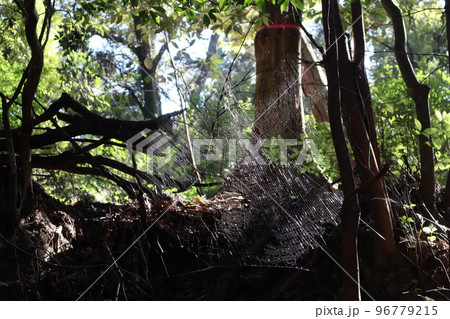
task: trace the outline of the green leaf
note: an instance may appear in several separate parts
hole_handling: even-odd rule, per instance
[[[432,140],[433,144],[433,146],[437,149],[441,149],[443,147],[444,143],[445,142],[441,139],[436,138]]]
[[[301,10],[303,9],[303,3],[299,0],[291,0],[291,1],[294,5],[296,7]]]
[[[212,20],[213,22],[217,22],[217,18],[213,12],[211,10],[208,14],[211,21]]]
[[[233,25],[230,24],[225,30],[225,35],[228,35],[231,30],[233,26]]]
[[[448,113],[444,112],[443,115],[443,121],[446,126],[445,128],[446,128],[447,131],[447,128],[450,128],[450,113]]]
[[[89,15],[85,15],[83,20],[82,23],[83,26],[87,26],[90,22],[90,17]]]
[[[428,128],[424,130],[423,131],[424,134],[426,134],[430,135],[435,134],[437,133],[437,129],[435,128],[429,127],[431,128]]]
[[[160,21],[160,17],[153,11],[150,11],[150,15],[154,22],[159,25],[161,20]],[[148,20],[145,21],[148,22]]]
[[[210,22],[210,18],[206,15],[204,15],[203,18],[203,24],[207,27],[209,26]]]
[[[414,119],[415,126],[418,131],[421,131],[422,127],[422,125],[418,119]]]
[[[265,0],[256,0],[256,3],[258,8],[261,12],[265,12]]]
[[[191,60],[191,57],[189,53],[181,51],[181,53],[187,60]]]
[[[117,20],[115,22],[116,24],[120,24],[123,18],[123,15],[119,14],[117,17]]]
[[[290,1],[291,0],[285,0],[280,6],[280,11],[283,12],[288,8]]]
[[[222,10],[223,10],[224,7],[227,1],[228,0],[221,0],[219,3],[219,9]]]
[[[157,6],[156,6],[152,8],[153,10],[158,11],[164,14],[166,13],[166,11],[163,7]]]
[[[433,242],[436,240],[436,236],[429,236],[427,237],[428,241]]]
[[[425,226],[427,227],[423,227],[422,230],[424,233],[429,234],[430,234],[437,230],[434,226]]]
[[[144,64],[147,69],[151,69],[153,64],[153,61],[147,57],[144,60]]]

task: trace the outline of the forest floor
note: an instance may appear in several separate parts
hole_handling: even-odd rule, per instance
[[[217,207],[233,209],[242,204],[241,197],[233,194],[206,202],[187,202],[171,196],[165,196],[151,201],[145,198],[128,205],[117,205],[85,202],[72,205],[65,205],[42,193],[37,195],[37,202],[34,211],[26,220],[22,220],[14,235],[9,238],[0,237],[0,300],[260,300],[340,300],[342,271],[339,266],[340,246],[340,228],[336,227],[327,237],[326,246],[309,250],[297,263],[295,267],[271,266],[246,263],[233,257],[238,252],[228,251],[224,254],[224,250],[233,248],[221,240],[213,230]],[[450,300],[449,247],[443,237],[433,240],[404,238],[399,245],[403,255],[413,266],[413,275],[400,282],[399,293],[395,298],[399,300]],[[371,285],[366,279],[374,274],[365,272],[367,253],[370,249],[370,235],[362,228],[360,238],[362,289]],[[394,298],[385,294],[382,286],[361,295],[364,300]]]

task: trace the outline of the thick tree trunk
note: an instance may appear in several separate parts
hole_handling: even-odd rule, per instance
[[[260,138],[280,137],[287,139],[299,139],[303,129],[303,115],[300,85],[299,59],[300,55],[300,30],[294,27],[300,24],[300,12],[291,5],[288,10],[282,13],[278,7],[266,1],[266,12],[270,14],[271,24],[280,26],[275,28],[264,28],[258,31],[255,40],[256,74],[255,101],[255,120],[253,130],[254,136]]]
[[[401,10],[395,3],[390,0],[382,0],[382,4],[388,14],[391,18],[393,23],[395,39],[395,55],[403,78],[406,85],[412,92],[412,96],[415,103],[417,117],[422,127],[422,131],[431,127],[429,100],[429,95],[430,87],[419,82],[416,76],[406,49],[407,43],[406,33]],[[434,152],[431,143],[431,138],[421,133],[419,136],[420,157],[421,171],[421,179],[419,188],[422,199],[432,216],[436,217],[435,194],[434,156]]]

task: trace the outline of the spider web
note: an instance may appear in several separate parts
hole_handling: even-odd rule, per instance
[[[166,184],[169,188],[174,186],[170,179],[182,180],[184,184],[194,185],[198,182],[190,155],[189,143],[192,143],[198,169],[202,174],[225,178],[222,187],[212,198],[194,201],[193,205],[208,206],[207,212],[193,217],[184,216],[179,226],[183,231],[175,230],[171,226],[169,232],[176,232],[180,247],[189,250],[208,265],[225,265],[299,267],[302,256],[314,249],[326,244],[326,238],[340,223],[339,214],[343,196],[337,191],[332,189],[324,177],[301,172],[301,166],[268,164],[269,160],[262,164],[248,152],[242,141],[252,138],[247,129],[253,121],[253,114],[238,102],[246,99],[236,85],[233,91],[227,82],[222,90],[226,92],[217,104],[204,105],[198,112],[204,116],[188,116],[190,135],[199,138],[188,140],[181,121],[176,124],[178,130],[172,138],[168,139],[160,157],[147,158],[151,162],[152,173],[167,177]],[[230,126],[221,131],[219,136],[211,140],[212,132],[208,130],[216,119],[217,113],[229,118],[224,123]],[[224,111],[223,104],[234,106]],[[206,160],[209,156],[215,156],[216,161]],[[201,144],[195,143],[202,139]]]
[[[261,164],[246,149],[243,140],[252,140],[252,145],[259,139],[249,131],[254,119],[253,113],[248,106],[253,99],[252,93],[246,92],[243,85],[245,81],[255,81],[252,69],[247,70],[241,82],[232,82],[232,67],[243,67],[232,63],[221,90],[194,102],[178,90],[180,104],[191,101],[190,108],[195,108],[197,112],[186,112],[184,118],[175,123],[174,135],[169,135],[161,131],[156,135],[143,134],[142,140],[150,138],[152,143],[141,148],[140,161],[146,165],[148,173],[147,182],[156,184],[155,189],[176,192],[182,191],[190,186],[199,186],[198,173],[222,187],[210,198],[199,197],[190,203],[176,196],[171,206],[160,215],[150,220],[150,224],[116,260],[120,258],[148,232],[153,232],[155,227],[176,239],[176,246],[194,255],[200,261],[194,268],[199,269],[214,266],[260,266],[301,268],[302,257],[314,249],[326,245],[327,238],[340,222],[339,215],[342,199],[341,194],[332,189],[324,177],[300,172],[302,168],[290,165]],[[163,257],[164,248],[158,241],[149,245],[159,246],[164,267],[170,262]],[[87,288],[86,292],[108,271],[110,267]],[[216,161],[201,159],[213,156],[217,157]],[[207,140],[207,144],[195,142],[202,139]],[[205,207],[197,214],[198,207]],[[166,246],[174,246],[173,241]],[[220,124],[220,130],[214,130]],[[153,153],[148,153],[149,147]],[[152,180],[152,176],[159,177]]]
[[[299,169],[285,166],[269,165],[263,166],[250,159],[246,163],[228,175],[227,181],[216,195],[208,199],[195,200],[191,202],[182,201],[180,209],[171,210],[164,216],[160,226],[178,239],[179,247],[189,250],[205,265],[211,266],[226,265],[284,267],[301,267],[302,257],[314,249],[325,246],[328,238],[340,222],[339,214],[342,201],[341,194],[332,189],[324,178],[299,172]]]
[[[301,173],[296,169],[280,166],[260,166],[251,161],[249,165],[241,166],[229,179],[224,189],[234,190],[242,194],[248,202],[247,210],[242,212],[230,211],[223,213],[217,224],[217,230],[219,234],[238,247],[241,253],[239,257],[243,264],[259,263],[263,265],[278,266],[297,266],[300,258],[312,249],[317,248],[327,241],[322,237],[326,232],[327,225],[333,229],[338,225],[341,202],[340,196],[327,188],[326,181],[316,177]]]

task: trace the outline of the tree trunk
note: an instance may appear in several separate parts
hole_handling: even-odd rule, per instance
[[[382,4],[388,14],[393,22],[395,39],[395,53],[396,59],[406,86],[411,90],[413,99],[415,103],[417,117],[422,126],[421,131],[425,130],[431,127],[429,100],[429,95],[430,87],[419,82],[416,76],[406,49],[407,43],[406,33],[402,15],[400,8],[390,0],[382,0]],[[424,134],[420,134],[419,139],[421,174],[420,187],[419,185],[420,194],[425,205],[432,217],[437,217],[437,212],[435,204],[435,186],[434,163],[434,153],[431,139]]]
[[[357,265],[355,249],[357,244],[356,239],[356,230],[358,218],[357,212],[346,204],[356,193],[364,195],[368,200],[377,235],[375,243],[377,250],[372,253],[374,260],[370,262],[373,273],[366,279],[372,285],[379,285],[385,289],[383,297],[399,296],[399,283],[393,281],[400,280],[400,274],[408,275],[408,269],[404,264],[397,250],[393,229],[393,216],[383,176],[385,168],[381,169],[378,145],[368,83],[365,73],[364,60],[365,44],[361,2],[356,0],[351,3],[352,25],[354,40],[354,55],[351,59],[341,19],[337,0],[329,0],[324,6],[324,25],[327,38],[327,44],[330,49],[329,55],[337,50],[337,56],[327,57],[327,73],[329,89],[329,104],[330,124],[333,130],[339,129],[339,125],[335,123],[339,120],[335,112],[337,100],[341,102],[341,113],[356,162],[356,167],[360,175],[362,183],[358,189],[352,190],[351,182],[346,180],[353,177],[349,169],[344,147],[345,139],[333,137],[336,153],[343,152],[338,157],[345,157],[339,162],[344,191],[344,204],[342,209],[343,231],[343,263],[350,274],[355,273]],[[344,296],[356,298],[356,290],[351,289],[351,283],[347,277],[348,282],[343,284],[350,288],[347,295],[344,291]],[[338,84],[340,96],[333,91]],[[335,76],[334,67],[337,62],[338,72]],[[383,277],[373,275],[383,273]],[[337,48],[333,44],[337,41]]]
[[[209,68],[205,65],[203,65],[200,70],[200,74],[198,76],[195,81],[195,83],[197,87],[194,94],[192,95],[195,97],[199,96],[203,90],[204,85],[209,73]],[[219,38],[220,37],[218,33],[213,33],[211,36],[206,56],[205,61],[207,63],[211,61],[211,57],[215,54],[217,53],[217,46]]]
[[[447,179],[445,188],[444,201],[443,199],[444,205],[444,216],[446,221],[446,225],[449,229],[450,232],[450,169],[447,174]]]
[[[444,197],[444,213],[445,223],[447,227],[447,238],[450,239],[450,168],[447,175],[446,187]],[[450,0],[446,0],[445,3],[446,28],[447,34],[447,40],[448,60],[449,74],[450,72]],[[450,253],[448,259],[450,265]]]
[[[257,33],[255,40],[256,74],[255,99],[255,118],[253,130],[254,136],[260,138],[280,137],[286,139],[299,139],[303,129],[303,115],[300,85],[299,59],[300,55],[300,32],[298,26],[300,22],[300,12],[290,4],[287,11],[281,13],[280,8],[266,1],[266,11],[270,16],[272,26],[260,29]]]
[[[9,111],[11,103],[7,102],[6,98],[0,91],[0,95],[2,103],[2,120],[4,127],[6,138],[6,149],[8,153],[8,171],[0,169],[1,180],[0,183],[0,234],[9,237],[13,232],[19,220],[19,215],[17,209],[17,165],[15,155],[15,149],[11,132],[9,116]]]
[[[350,157],[349,151],[347,147],[341,119],[341,107],[340,77],[338,63],[338,52],[337,43],[336,24],[334,12],[338,9],[336,1],[323,1],[323,22],[325,34],[327,52],[325,56],[325,62],[328,84],[328,111],[332,136],[338,162],[344,195],[344,201],[341,209],[342,229],[342,235],[343,285],[342,299],[347,300],[361,300],[357,240],[357,236],[360,214],[358,198],[355,192],[356,189]]]
[[[450,0],[446,0],[445,3],[445,10],[446,22],[447,40],[447,45],[448,55],[449,65],[448,63],[449,70],[450,72]]]
[[[376,229],[383,238],[378,241],[383,253],[394,253],[396,248],[393,230],[392,213],[383,176],[379,176],[380,168],[379,152],[375,132],[375,124],[371,115],[371,101],[366,76],[365,78],[364,57],[365,43],[363,29],[363,19],[360,19],[361,9],[359,1],[353,1],[352,6],[353,28],[355,40],[355,56],[351,62],[339,12],[337,8],[335,14],[338,42],[339,68],[341,91],[342,114],[354,155],[357,169],[361,177],[362,182],[366,185],[364,194],[368,197]],[[387,258],[379,257],[379,263],[388,263]]]
[[[138,29],[139,19],[137,16],[133,16],[133,19],[135,27],[135,32],[136,40],[140,44],[133,48],[133,51],[137,56],[139,64],[139,70],[141,85],[143,93],[143,103],[140,103],[139,106],[143,115],[144,119],[154,119],[161,115],[161,102],[157,83],[155,79],[158,65],[163,55],[167,48],[165,44],[161,47],[157,55],[152,60],[151,55],[151,45],[150,40],[142,39],[143,35],[141,30]]]
[[[35,7],[35,0],[30,0],[24,2],[25,18],[25,29],[27,41],[31,51],[31,55],[30,66],[26,82],[23,89],[22,96],[22,115],[21,138],[21,162],[22,184],[22,194],[21,217],[26,217],[32,209],[33,198],[32,189],[32,179],[31,150],[30,143],[33,126],[33,102],[37,89],[43,67],[44,58],[43,49],[37,35],[37,25],[39,17]]]
[[[326,75],[323,66],[318,66],[319,59],[316,54],[307,37],[302,32],[300,36],[301,42],[302,89],[308,105],[312,112],[316,121],[319,122],[328,122],[327,86]]]

